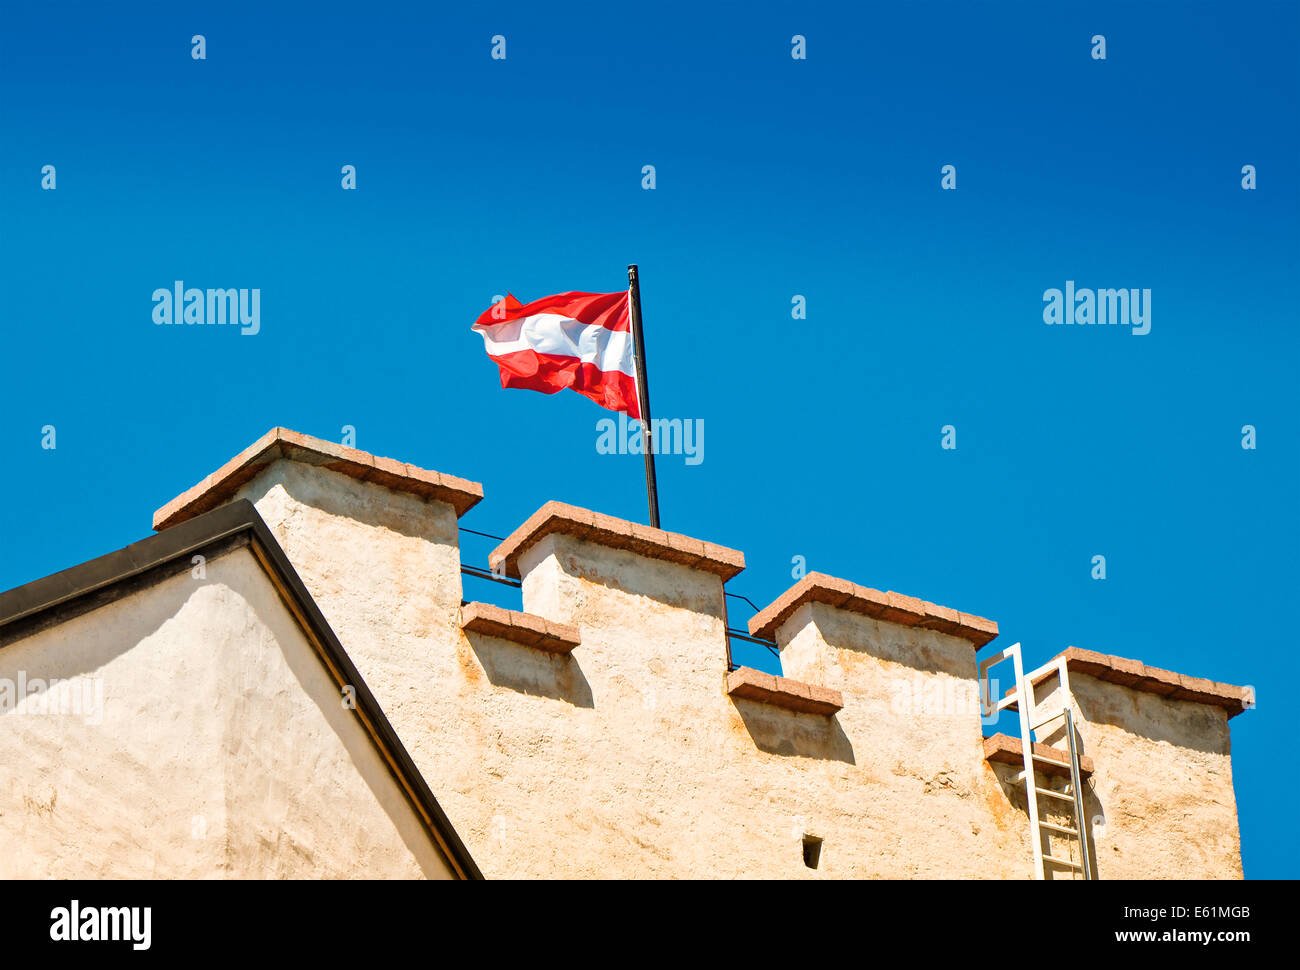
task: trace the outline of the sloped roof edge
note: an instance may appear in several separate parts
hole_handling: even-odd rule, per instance
[[[190,519],[116,551],[0,594],[0,649],[21,630],[28,630],[53,612],[69,609],[90,599],[97,606],[117,598],[111,591],[181,561],[189,569],[189,556],[233,539],[246,539],[264,570],[339,686],[350,685],[355,689],[356,711],[387,767],[453,870],[462,879],[484,878],[378,703],[288,559],[251,502],[242,499]]]

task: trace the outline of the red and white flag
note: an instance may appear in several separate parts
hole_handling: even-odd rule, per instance
[[[526,388],[552,394],[568,387],[610,410],[624,412],[632,418],[640,418],[636,387],[628,291],[609,294],[563,293],[522,304],[510,294],[481,314],[472,329],[482,335],[487,353],[498,365],[503,388]]]

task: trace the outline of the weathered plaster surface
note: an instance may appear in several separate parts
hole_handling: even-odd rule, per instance
[[[1168,699],[1073,672],[1068,677],[1081,752],[1093,758],[1096,772],[1085,786],[1085,805],[1099,877],[1109,879],[1144,878],[1242,878],[1240,840],[1232,776],[1229,727],[1225,710],[1216,706]],[[1055,676],[1038,688],[1040,718],[1061,709],[1061,693]],[[1063,749],[1066,742],[1058,721],[1039,739]]]
[[[36,713],[27,701],[0,717],[0,877],[113,878],[160,877],[448,877],[449,871],[365,733],[250,551],[243,547],[207,563],[204,579],[184,573],[0,649],[0,678],[78,679],[102,685],[102,713]]]
[[[845,708],[832,719],[727,697],[723,590],[718,576],[558,534],[546,537],[521,556],[524,611],[578,627],[582,641],[570,656],[558,656],[459,628],[461,593],[456,522],[451,507],[315,468],[280,460],[245,487],[373,691],[487,877],[1029,877],[1032,868],[1023,789],[1008,766],[991,767],[983,760],[974,650],[966,640],[809,604],[788,619],[779,633],[785,675],[842,691]],[[1192,874],[1149,857],[1168,849],[1164,835],[1147,839],[1136,819],[1171,811],[1163,793],[1139,784],[1148,745],[1116,734],[1112,753],[1097,732],[1093,754],[1131,791],[1132,843],[1120,843],[1131,872]],[[1206,873],[1240,874],[1231,791],[1209,783],[1214,811],[1179,802],[1176,810],[1196,817],[1180,830],[1190,835],[1231,818],[1233,837],[1201,841]],[[825,839],[819,869],[804,867],[801,845],[805,834]],[[1189,768],[1226,774],[1226,759],[1189,762]]]
[[[479,864],[489,876],[610,876],[1025,875],[1029,857],[1012,854],[990,867],[988,843],[1022,827],[982,759],[977,710],[937,714],[925,721],[888,710],[901,678],[915,679],[919,671],[903,663],[875,660],[856,643],[829,651],[843,677],[822,681],[845,692],[846,709],[837,719],[800,714],[729,698],[724,692],[725,654],[722,583],[713,575],[556,534],[523,555],[523,609],[580,628],[583,641],[570,657],[556,657],[490,637],[462,633],[457,622],[460,592],[454,518],[445,504],[415,500],[323,471],[281,462],[246,487],[385,709]],[[907,631],[826,611],[833,637],[850,640],[868,626],[880,650],[931,655],[953,681],[974,673],[973,650],[963,641],[926,631]],[[820,867],[806,869],[801,848],[805,834],[825,839]]]

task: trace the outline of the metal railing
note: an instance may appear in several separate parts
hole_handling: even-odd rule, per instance
[[[736,640],[765,647],[778,661],[780,656],[779,647],[772,641],[751,636],[745,631],[733,628],[728,625],[726,629],[727,645],[727,672],[730,673],[740,667],[732,661],[731,642]],[[460,568],[462,574],[518,589],[522,587],[522,583],[480,567],[471,566],[462,564]],[[761,609],[747,597],[741,594],[724,591],[726,597],[743,601],[756,613]],[[459,531],[498,541],[504,541],[503,537],[463,527],[458,527]]]
[[[736,640],[763,646],[778,660],[780,656],[779,649],[774,642],[753,637],[742,631],[730,628],[725,631],[729,641]],[[729,648],[728,653],[728,674],[740,667],[731,658]]]
[[[462,564],[459,571],[464,575],[493,582],[513,588],[521,588],[521,582],[479,567]],[[471,534],[498,541],[504,541],[503,537],[463,527],[458,527],[459,532]]]
[[[747,632],[732,628],[728,622],[726,629],[727,643],[727,672],[729,673],[740,668],[733,660],[731,645],[732,639],[763,646],[779,661],[780,654],[779,649],[775,643],[771,641],[751,636]],[[724,591],[725,597],[741,600],[750,606],[755,613],[760,612],[759,607],[744,595]]]
[[[463,574],[509,586],[513,588],[521,588],[522,584],[520,581],[514,580],[477,567],[461,565],[461,573]]]

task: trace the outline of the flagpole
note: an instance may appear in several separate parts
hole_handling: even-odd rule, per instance
[[[646,486],[649,512],[649,525],[654,528],[660,527],[653,438],[649,400],[645,349],[641,313],[638,268],[636,264],[629,264],[628,269],[630,320],[634,344],[636,379],[645,461]]]

